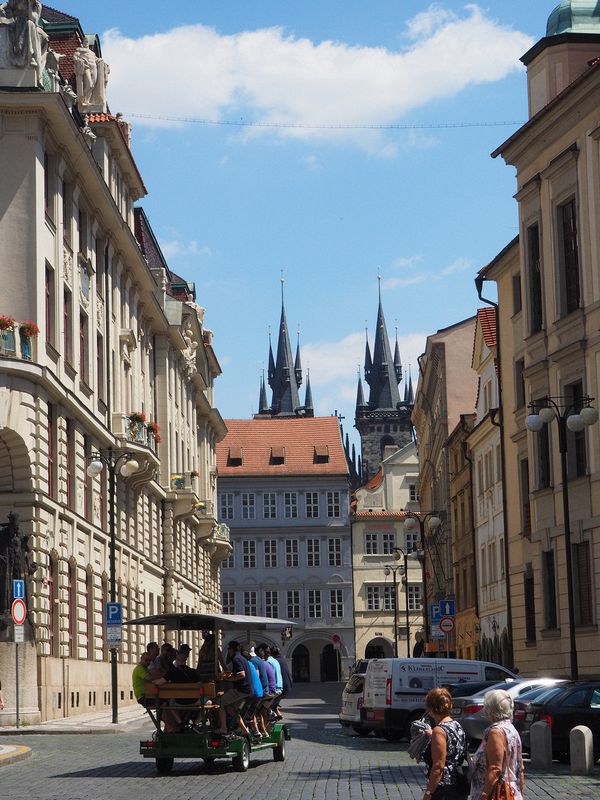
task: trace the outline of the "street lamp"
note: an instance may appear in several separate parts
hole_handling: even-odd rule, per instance
[[[547,397],[529,404],[530,413],[525,420],[527,430],[538,433],[554,419],[557,421],[559,433],[559,449],[561,456],[562,493],[567,577],[567,604],[568,614],[571,679],[578,680],[578,662],[576,646],[575,618],[573,600],[573,576],[568,481],[567,447],[568,443],[567,431],[580,432],[598,421],[598,412],[591,404],[594,398],[586,396],[577,402],[563,396]]]
[[[115,519],[116,489],[116,478],[117,470],[126,479],[137,472],[140,466],[131,453],[123,453],[117,454],[111,449],[92,454],[92,459],[86,470],[88,476],[92,478],[101,474],[105,467],[108,471],[109,478],[109,546],[110,598],[111,603],[116,602],[116,523]],[[112,724],[118,724],[118,685],[117,662],[117,648],[113,646],[110,650],[111,656],[111,688]]]
[[[442,524],[441,518],[433,511],[421,513],[408,512],[403,526],[405,533],[412,533],[419,530],[420,534],[420,545],[416,556],[421,560],[422,566],[423,598],[423,615],[425,634],[425,642],[429,642],[429,621],[427,604],[426,577],[426,561],[425,557],[426,543],[425,530],[426,526],[434,533],[439,530]]]
[[[399,571],[401,575],[407,575],[406,562],[406,556],[404,565],[389,566],[385,566],[384,573],[387,577],[393,574],[394,595],[394,656],[398,658],[398,586],[397,575]],[[410,656],[410,642],[408,620],[408,600],[406,605],[407,611],[407,652],[409,658]]]

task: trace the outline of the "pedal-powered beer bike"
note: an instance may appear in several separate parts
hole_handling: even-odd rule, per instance
[[[158,773],[169,774],[176,759],[202,759],[209,767],[218,759],[230,759],[235,771],[246,772],[252,752],[272,750],[274,761],[285,761],[286,743],[291,738],[287,726],[279,722],[270,723],[268,736],[257,739],[250,735],[230,734],[226,736],[211,732],[212,723],[220,707],[219,699],[231,684],[217,680],[203,683],[168,683],[158,686],[148,683],[146,691],[147,711],[156,729],[152,738],[140,741],[140,755],[154,759]],[[218,650],[219,632],[224,629],[233,637],[237,631],[238,637],[251,631],[287,628],[292,624],[286,620],[236,615],[187,613],[177,614],[166,613],[130,620],[124,624],[143,626],[161,626],[170,631],[212,631],[215,636],[215,675],[219,674]],[[164,713],[175,712],[183,721],[177,733],[164,731],[163,720]],[[243,714],[246,701],[240,701],[236,713]]]

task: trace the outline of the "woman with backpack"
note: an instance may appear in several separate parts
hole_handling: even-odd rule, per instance
[[[457,800],[466,796],[463,780],[462,766],[467,752],[466,736],[462,727],[450,715],[452,704],[452,697],[446,689],[438,688],[430,691],[425,698],[427,712],[433,723],[431,738],[431,745],[424,754],[424,760],[428,767],[428,783],[422,800]]]

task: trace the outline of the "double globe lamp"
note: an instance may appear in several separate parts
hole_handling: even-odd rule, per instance
[[[599,415],[597,409],[591,406],[585,406],[578,412],[570,413],[566,418],[566,426],[572,432],[577,433],[594,424],[598,421]],[[526,429],[532,432],[540,432],[544,426],[551,423],[557,416],[557,412],[553,406],[543,406],[535,413],[529,414],[525,420]]]

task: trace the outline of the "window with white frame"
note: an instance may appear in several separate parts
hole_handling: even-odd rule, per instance
[[[337,518],[341,516],[341,493],[338,491],[327,491],[327,516],[330,518]]]
[[[312,619],[318,619],[322,617],[322,607],[321,590],[316,590],[312,589],[308,591],[308,616]]]
[[[480,548],[480,565],[479,563],[480,571],[481,585],[486,587],[488,583],[487,576],[487,565],[486,550],[485,545]]]
[[[235,601],[235,591],[222,591],[222,605],[224,614],[236,614]]]
[[[256,568],[256,542],[251,540],[244,540],[243,543],[243,568]]]
[[[278,592],[273,590],[267,590],[265,593],[265,617],[276,618],[279,616],[279,601]]]
[[[366,596],[367,610],[372,611],[376,611],[380,610],[381,606],[381,594],[380,587],[375,585],[366,585]]]
[[[286,542],[286,567],[299,567],[299,553],[298,540],[288,539]]]
[[[394,549],[396,545],[395,536],[395,532],[384,532],[382,535],[382,554],[390,555],[394,553]]]
[[[267,492],[263,494],[263,519],[274,519],[277,517],[276,494],[275,492]]]
[[[496,543],[497,542],[493,541],[488,544],[488,578],[490,583],[495,583],[497,580],[497,572],[496,549]]]
[[[378,533],[365,533],[365,555],[374,555],[378,553]]]
[[[395,609],[396,591],[396,586],[385,586],[383,593],[383,609],[386,611],[392,611]]]
[[[244,614],[248,616],[257,616],[257,591],[244,591]]]
[[[232,542],[232,549],[227,559],[223,560],[222,565],[221,565],[223,569],[235,569],[235,557],[234,559],[235,552],[235,548]]]
[[[332,618],[342,618],[344,614],[343,605],[343,589],[334,589],[330,591],[330,613]]]
[[[419,547],[420,534],[419,530],[414,531],[405,531],[405,548],[407,553],[411,553],[417,551]]]
[[[277,540],[274,539],[264,540],[264,568],[277,568]]]
[[[338,567],[342,566],[341,543],[341,538],[330,538],[328,541],[328,562],[329,566]]]
[[[421,585],[407,585],[407,599],[409,611],[417,611],[422,610],[422,589]]]
[[[242,514],[242,519],[255,519],[255,497],[254,493],[247,493],[243,492],[241,496]]]
[[[234,494],[226,492],[220,494],[220,518],[223,520],[230,520],[234,519]]]
[[[305,492],[305,510],[307,518],[319,518],[319,496],[318,492]]]
[[[284,492],[284,510],[285,518],[298,518],[298,496],[297,492]]]
[[[287,615],[288,619],[300,619],[300,592],[297,590],[291,590],[286,592],[287,598]]]
[[[307,567],[316,567],[320,566],[320,539],[307,539]]]
[[[418,500],[418,494],[417,485],[413,483],[412,483],[410,484],[409,485],[409,501],[412,502],[417,502]]]

